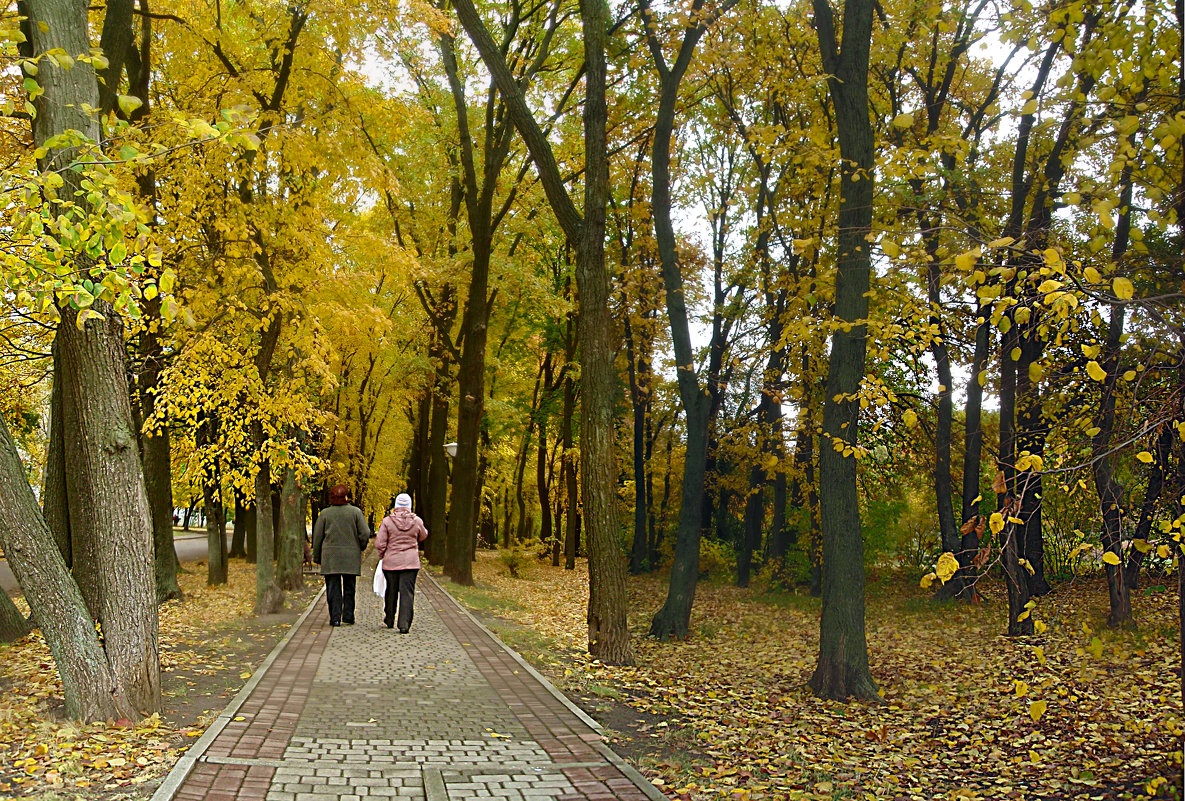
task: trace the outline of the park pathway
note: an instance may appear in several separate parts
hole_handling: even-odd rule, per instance
[[[218,719],[181,759],[151,801],[316,801],[385,798],[437,801],[500,799],[507,801],[662,800],[664,796],[606,746],[596,725],[457,604],[425,571],[420,572],[412,633],[403,636],[383,627],[380,601],[370,592],[368,575],[359,580],[356,626],[329,627],[323,596],[317,599]]]

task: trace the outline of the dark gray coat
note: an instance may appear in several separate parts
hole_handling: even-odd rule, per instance
[[[361,556],[371,536],[365,517],[358,507],[348,504],[325,507],[318,516],[313,530],[313,561],[321,565],[321,574],[340,574],[361,575]]]

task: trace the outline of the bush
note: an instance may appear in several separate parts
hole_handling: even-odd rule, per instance
[[[499,551],[499,558],[511,578],[522,578],[525,568],[536,555],[532,548],[517,546]]]
[[[729,580],[735,574],[736,568],[735,554],[730,543],[700,537],[699,573],[701,578],[708,577],[720,580]]]

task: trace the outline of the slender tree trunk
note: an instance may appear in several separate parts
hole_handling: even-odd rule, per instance
[[[573,570],[575,566],[578,538],[579,522],[579,490],[576,457],[573,451],[573,432],[576,392],[574,379],[570,372],[565,375],[564,384],[563,415],[563,477],[567,496],[564,547],[564,566],[566,570]]]
[[[1015,420],[1017,373],[1017,362],[1012,355],[1013,349],[1019,347],[1015,325],[1004,338],[1001,350],[1002,368],[1001,373],[999,470],[1002,474],[1006,491],[997,498],[997,508],[1004,518],[1016,517],[1020,509],[1019,497],[1027,488],[1019,482],[1014,466],[1016,462],[1016,431]],[[1002,559],[1007,589],[1009,618],[1008,636],[1033,634],[1032,615],[1020,620],[1030,599],[1028,579],[1024,568],[1020,566],[1020,539],[1024,533],[1015,524],[1007,523],[1001,533]]]
[[[870,122],[867,90],[869,50],[872,36],[873,6],[872,0],[844,0],[842,45],[837,49],[833,12],[829,0],[814,0],[815,22],[836,120],[842,162],[834,317],[839,326],[833,332],[823,417],[824,440],[820,448],[820,499],[823,546],[822,609],[818,665],[809,684],[820,697],[841,700],[850,696],[871,701],[881,700],[868,665],[865,625],[863,544],[857,491],[856,460],[850,449],[856,445],[859,407],[857,396],[865,368],[868,303],[871,262],[868,234],[871,229],[874,194],[874,137]]]
[[[548,475],[547,422],[549,414],[548,401],[553,379],[552,355],[549,351],[545,356],[543,364],[542,389],[537,415],[537,424],[538,436],[536,454],[536,489],[541,518],[540,539],[546,545],[552,545],[553,530]]]
[[[276,576],[277,584],[281,590],[290,591],[303,587],[303,558],[306,529],[304,512],[305,508],[305,497],[296,479],[294,470],[289,466],[284,472],[279,511],[280,544]]]
[[[22,615],[6,592],[0,591],[0,643],[6,643],[15,641],[23,637],[33,629],[33,624]]]
[[[72,552],[66,479],[66,447],[64,437],[64,411],[62,403],[62,381],[60,361],[60,349],[55,338],[52,348],[53,373],[52,380],[49,427],[49,439],[46,462],[46,472],[43,490],[43,512],[45,521],[52,533],[68,569],[72,564]]]
[[[246,546],[248,522],[248,511],[243,499],[238,490],[232,490],[234,498],[234,515],[231,546],[229,553],[229,558],[247,558]]]
[[[446,524],[448,504],[448,488],[449,482],[447,456],[444,447],[448,429],[449,415],[449,400],[443,386],[447,377],[447,367],[443,373],[438,367],[432,398],[432,418],[428,444],[429,458],[427,508],[422,511],[428,523],[430,536],[425,544],[425,553],[432,564],[443,564],[446,550]]]
[[[965,427],[960,536],[960,549],[957,555],[960,566],[953,583],[955,595],[969,601],[975,601],[979,598],[975,585],[976,576],[973,559],[980,546],[979,533],[982,529],[979,504],[983,438],[982,419],[983,384],[986,379],[986,371],[991,342],[990,310],[981,304],[977,310],[977,318],[985,321],[976,326],[975,344],[966,394],[965,413]]]
[[[646,569],[648,558],[646,522],[648,515],[645,474],[646,474],[645,437],[648,418],[649,394],[648,376],[639,351],[641,342],[637,342],[627,313],[624,325],[630,391],[633,413],[632,439],[633,447],[634,505],[634,521],[633,540],[630,553],[629,572],[636,575]]]
[[[42,635],[50,649],[62,681],[66,713],[70,718],[91,721],[139,718],[136,704],[131,701],[99,642],[94,625],[75,582],[71,578],[55,542],[40,513],[22,463],[5,421],[0,416],[0,544],[30,606],[33,617],[41,622]]]
[[[216,455],[208,458],[202,469],[203,480],[202,485],[207,534],[208,568],[207,584],[213,586],[227,584],[228,574],[225,521],[225,510],[222,500],[222,484],[220,467]],[[198,445],[200,450],[205,446],[216,442],[218,422],[215,416],[208,415],[198,429]]]
[[[246,508],[245,514],[244,533],[246,544],[246,549],[245,558],[248,564],[256,564],[258,552],[258,506],[254,504]]]
[[[270,483],[270,464],[266,459],[261,462],[255,479],[256,567],[256,598],[254,613],[258,616],[279,612],[284,606],[284,594],[277,584],[273,533],[272,494]],[[257,450],[261,450],[264,443],[262,429],[256,423],[254,437]]]
[[[141,452],[145,483],[151,515],[153,536],[156,590],[158,604],[172,598],[180,598],[182,594],[177,581],[177,562],[173,534],[173,506],[170,437],[167,420],[161,419],[158,426],[151,423],[156,413],[156,400],[160,390],[164,351],[160,337],[147,327],[141,335],[144,365],[137,382],[140,406],[144,419],[152,427],[141,435]],[[151,318],[160,318],[160,296],[145,302],[145,313]]]

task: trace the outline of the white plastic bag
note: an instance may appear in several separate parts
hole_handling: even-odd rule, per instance
[[[386,586],[386,579],[382,569],[382,562],[380,561],[376,568],[373,580],[373,592],[380,598],[385,598]]]

